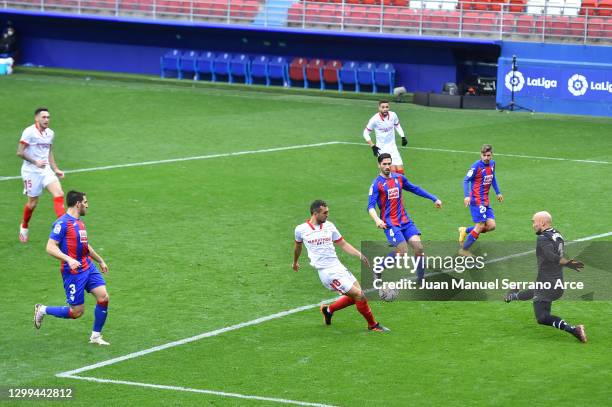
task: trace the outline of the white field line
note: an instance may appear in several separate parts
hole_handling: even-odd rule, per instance
[[[310,144],[280,147],[256,150],[251,150],[228,153],[224,153],[196,156],[132,163],[112,165],[71,170],[66,170],[65,174],[84,172],[88,172],[106,170],[121,168],[146,166],[196,160],[200,160],[217,158],[246,155],[290,150],[342,144],[347,145],[357,145],[364,146],[366,144],[358,142],[336,141],[325,142]],[[496,156],[503,156],[519,158],[577,162],[581,163],[604,164],[612,164],[612,162],[605,161],[572,159],[564,158],[535,156],[501,153],[495,153]],[[410,149],[424,151],[452,153],[470,154],[474,155],[474,151],[469,151],[446,149],[419,147],[406,147]],[[0,181],[21,179],[21,176],[0,176]]]
[[[306,305],[266,316],[207,332],[198,335],[164,344],[100,362],[73,370],[57,373],[56,377],[69,377],[87,371],[129,360],[155,352],[211,337],[246,327],[260,324],[272,320],[315,308],[324,303],[329,303],[335,301],[338,297],[334,297],[317,303]],[[485,263],[489,264],[507,260],[512,258],[524,256],[536,252],[532,250],[489,260]],[[605,237],[612,235],[612,232],[607,232],[578,239],[568,242],[568,244],[587,241]],[[443,272],[428,273],[427,276],[438,274]]]
[[[338,140],[337,141],[324,142],[309,144],[270,148],[255,150],[250,150],[235,152],[196,156],[159,160],[122,164],[103,166],[99,167],[85,168],[65,171],[66,174],[107,170],[121,168],[146,166],[179,162],[227,157],[239,156],[274,152],[308,148],[339,144]],[[21,176],[6,176],[4,177],[0,177],[0,181],[12,180],[17,179],[21,179]]]
[[[264,401],[286,404],[304,406],[327,407],[333,407],[332,405],[300,401],[288,399],[276,398],[225,392],[191,388],[180,386],[173,386],[153,384],[119,380],[104,379],[92,377],[70,376],[64,376],[64,377],[81,380],[103,383],[107,383],[128,385],[149,388],[168,390],[188,392],[206,394],[224,397]]]
[[[494,156],[500,156],[520,158],[545,160],[566,161],[583,163],[602,164],[612,164],[612,162],[607,161],[591,160],[574,159],[554,157],[536,156],[514,154],[504,153],[499,153],[495,152]],[[437,152],[456,153],[477,155],[478,153],[473,151],[469,151],[448,149],[435,148],[419,147],[406,147],[406,148],[415,150]],[[359,142],[351,142],[341,141],[337,144],[360,145],[364,146],[366,144]]]

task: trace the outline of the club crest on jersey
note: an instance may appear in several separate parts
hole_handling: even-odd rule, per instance
[[[399,198],[399,188],[395,187],[393,188],[389,188],[387,192],[387,195],[388,199],[395,199]]]

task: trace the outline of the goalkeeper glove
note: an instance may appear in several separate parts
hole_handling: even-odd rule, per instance
[[[403,147],[407,146],[408,142],[406,137],[402,137],[402,141],[401,142]]]
[[[378,146],[374,145],[371,146],[374,156],[377,157],[378,157],[380,153],[380,148]]]
[[[565,264],[565,268],[566,267],[570,268],[576,271],[580,271],[584,266],[584,263],[581,262],[577,260],[571,259]]]

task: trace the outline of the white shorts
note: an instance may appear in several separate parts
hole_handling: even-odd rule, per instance
[[[403,166],[403,162],[399,153],[397,146],[394,144],[390,144],[388,145],[382,145],[378,146],[380,149],[380,153],[387,153],[391,155],[392,161],[392,165],[397,166]]]
[[[59,180],[55,174],[48,165],[43,169],[31,169],[27,167],[22,167],[21,173],[24,184],[23,194],[31,197],[37,197],[41,195],[44,189],[50,184],[54,182],[58,182]]]
[[[328,268],[318,270],[320,280],[324,286],[330,290],[345,294],[351,289],[357,280],[347,268],[340,264],[340,265]]]

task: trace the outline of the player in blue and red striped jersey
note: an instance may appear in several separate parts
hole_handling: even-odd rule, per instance
[[[368,211],[378,228],[384,229],[388,241],[395,249],[396,253],[403,255],[408,252],[408,243],[412,246],[416,256],[423,258],[423,247],[420,237],[421,233],[417,227],[412,221],[406,211],[402,199],[402,189],[433,201],[436,208],[442,208],[442,202],[435,196],[416,185],[410,183],[404,175],[391,171],[392,163],[391,154],[383,153],[378,156],[380,173],[371,185],[369,193]],[[419,266],[416,271],[418,281],[422,280],[424,275],[424,262],[419,262]],[[380,217],[376,211],[376,204],[380,210]]]
[[[84,192],[70,191],[67,195],[67,212],[55,221],[46,248],[47,253],[62,261],[60,268],[63,280],[68,306],[47,306],[36,303],[34,317],[35,328],[40,329],[44,315],[48,314],[60,318],[78,318],[83,314],[85,291],[92,293],[96,299],[97,303],[94,312],[94,322],[90,342],[99,345],[110,345],[101,337],[101,332],[106,320],[109,298],[104,278],[93,262],[92,258],[98,262],[103,273],[108,273],[108,268],[105,262],[89,243],[86,228],[80,217],[87,215],[88,201]]]
[[[484,144],[481,149],[481,159],[473,164],[467,174],[464,180],[464,205],[469,208],[475,225],[468,227],[459,227],[459,232],[460,254],[465,255],[470,255],[469,249],[478,238],[481,233],[493,232],[496,226],[493,210],[490,206],[489,191],[492,185],[499,203],[503,202],[503,197],[498,186],[495,174],[495,162],[492,158],[493,154],[493,150],[492,146],[488,144]]]

